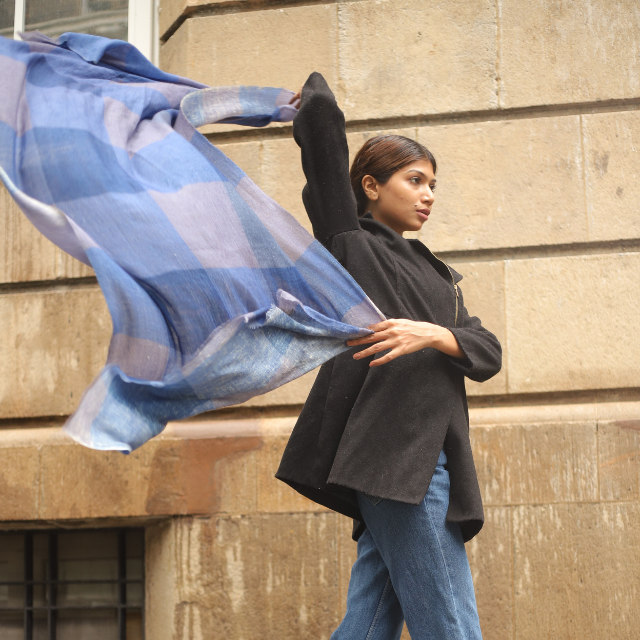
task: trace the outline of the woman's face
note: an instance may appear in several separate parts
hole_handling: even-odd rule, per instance
[[[388,226],[401,235],[406,231],[418,231],[429,217],[434,201],[434,193],[436,181],[431,162],[425,159],[421,159],[413,162],[396,171],[384,185],[371,176],[364,176],[362,183],[365,194],[369,200],[369,205],[368,209],[376,220]]]

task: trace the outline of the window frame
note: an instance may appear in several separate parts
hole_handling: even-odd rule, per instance
[[[128,41],[135,46],[154,64],[158,65],[159,49],[159,23],[158,16],[159,0],[129,0],[128,11]],[[15,0],[14,27],[14,39],[19,40],[19,33],[25,31],[26,17],[26,0]]]
[[[58,555],[57,534],[69,529],[47,529],[13,530],[0,530],[0,541],[3,535],[22,535],[24,542],[23,560],[24,566],[23,581],[4,583],[1,585],[24,585],[24,603],[21,609],[24,613],[24,640],[33,640],[33,619],[34,609],[41,611],[46,610],[47,616],[48,640],[57,640],[57,612],[68,608],[59,609],[57,605],[57,596],[58,586],[64,582],[58,579]],[[73,529],[73,531],[86,533],[101,532],[113,532],[117,533],[118,563],[118,578],[114,580],[93,579],[73,580],[72,584],[118,583],[118,602],[116,606],[70,607],[74,610],[118,610],[118,640],[126,640],[126,614],[128,609],[140,609],[142,618],[142,637],[145,638],[145,604],[146,600],[145,543],[143,527],[110,527],[102,528]],[[46,607],[34,607],[33,602],[34,589],[33,568],[33,536],[46,534],[48,547],[47,566],[49,578],[46,582],[46,593],[47,603]],[[132,530],[142,531],[142,574],[140,579],[126,579],[126,533]],[[127,584],[138,584],[142,584],[142,601],[140,607],[127,606]],[[0,609],[0,611],[12,611],[15,609]]]

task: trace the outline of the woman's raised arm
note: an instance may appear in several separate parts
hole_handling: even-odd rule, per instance
[[[344,116],[326,82],[321,74],[315,72],[310,75],[301,91],[300,107],[293,124],[294,139],[301,148],[302,167],[307,181],[302,193],[303,201],[312,225],[315,237],[326,246],[332,237],[339,233],[358,229],[357,207],[349,177],[349,159]]]

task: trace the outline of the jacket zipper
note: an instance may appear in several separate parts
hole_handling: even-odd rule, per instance
[[[440,261],[447,269],[451,277],[451,278],[455,293],[455,312],[454,327],[457,327],[457,323],[459,304],[459,293],[458,286],[456,282],[452,272],[449,266],[443,261],[439,258],[433,254],[436,259]]]

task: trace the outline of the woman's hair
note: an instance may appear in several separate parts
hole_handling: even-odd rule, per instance
[[[362,186],[362,179],[369,174],[382,184],[386,183],[394,173],[406,165],[418,160],[428,160],[432,165],[434,174],[436,173],[437,165],[435,158],[427,148],[412,139],[398,135],[379,135],[366,141],[355,157],[350,170],[350,179],[357,203],[358,216],[362,216],[366,211],[368,204],[368,199]]]

